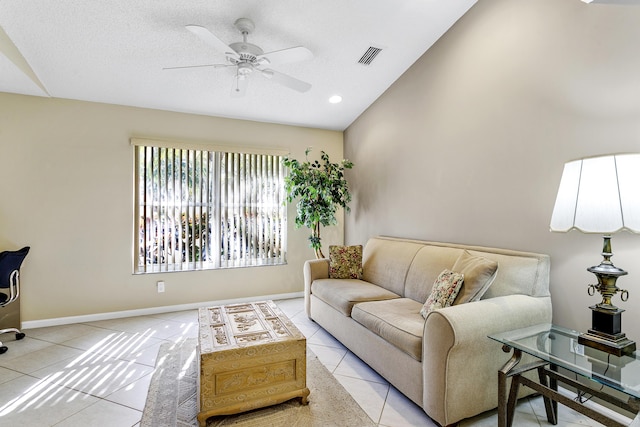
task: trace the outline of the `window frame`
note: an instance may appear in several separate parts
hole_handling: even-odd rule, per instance
[[[132,264],[134,274],[141,274],[223,269],[287,264],[287,211],[284,178],[287,172],[281,158],[289,153],[281,149],[230,146],[137,138],[131,138],[131,144],[134,149],[134,235]],[[162,189],[171,187],[167,179],[180,181],[180,190],[183,198],[184,173],[196,175],[192,166],[199,167],[200,181],[188,190],[200,191],[200,196],[172,208],[172,214],[165,211],[171,203],[158,201],[169,196],[153,190],[154,200],[148,201],[149,192],[141,189],[143,178],[147,183],[165,180]],[[200,153],[200,163],[196,164],[195,158],[189,158],[189,169],[169,172],[166,164],[157,167],[157,181],[149,181],[142,175],[141,146],[145,150],[173,150],[191,156]],[[153,160],[145,159],[144,171],[154,170]],[[158,257],[149,256],[151,238],[159,249],[151,249]],[[200,235],[198,250],[192,236]],[[266,233],[269,228],[277,227],[278,233]],[[271,200],[258,200],[260,192],[262,198],[272,195]],[[204,180],[202,175],[205,169],[209,179]],[[230,234],[237,236],[240,229],[240,238],[232,239]],[[181,168],[184,162],[182,156],[179,161]],[[177,190],[172,188],[172,199]],[[206,233],[206,243],[201,236]],[[275,184],[278,191],[271,190]],[[148,237],[152,231],[156,236]],[[181,214],[177,220],[176,212]]]

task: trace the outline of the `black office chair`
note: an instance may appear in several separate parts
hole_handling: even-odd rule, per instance
[[[30,247],[25,247],[17,251],[5,251],[0,253],[0,308],[3,308],[17,299],[20,293],[20,287],[19,270],[22,263],[30,250]],[[26,335],[16,328],[0,329],[0,335],[6,333],[15,332],[17,340],[23,339]],[[0,354],[4,353],[9,349],[0,342]]]

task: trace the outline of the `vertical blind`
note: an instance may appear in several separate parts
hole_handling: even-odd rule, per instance
[[[136,241],[136,273],[256,266],[286,263],[286,215],[284,187],[284,168],[281,155],[229,152],[150,146],[136,146],[136,217],[138,221]]]

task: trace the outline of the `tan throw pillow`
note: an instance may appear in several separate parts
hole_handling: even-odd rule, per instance
[[[343,246],[331,245],[329,248],[329,277],[335,279],[361,279],[363,271],[362,262],[362,253],[363,249],[362,245],[348,246]]]
[[[464,284],[453,304],[454,305],[480,300],[486,292],[494,279],[498,268],[498,262],[479,256],[474,256],[465,250],[456,261],[452,268],[453,271],[463,274],[465,279]]]
[[[452,304],[459,292],[464,280],[464,276],[447,269],[443,270],[435,281],[430,295],[427,299],[419,313],[425,318],[432,311],[450,306]]]

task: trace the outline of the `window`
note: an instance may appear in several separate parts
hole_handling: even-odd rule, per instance
[[[140,273],[193,270],[280,264],[286,263],[286,215],[284,187],[284,169],[281,155],[252,153],[239,153],[188,148],[173,148],[169,146],[141,145],[138,140],[134,141],[136,156],[136,217],[138,225],[136,231],[135,272]]]

